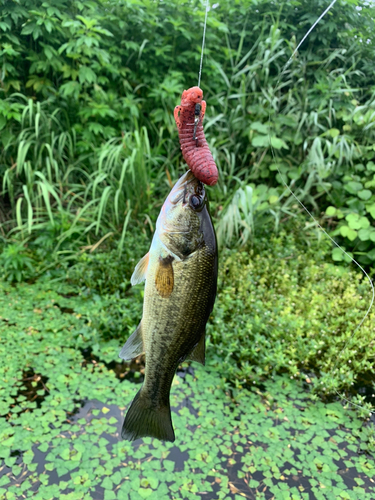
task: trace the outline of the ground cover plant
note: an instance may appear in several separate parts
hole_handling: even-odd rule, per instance
[[[3,63],[0,109],[2,151],[0,159],[1,194],[0,219],[2,234],[5,238],[16,235],[25,243],[49,232],[52,247],[59,251],[95,243],[104,237],[112,237],[122,250],[127,225],[151,223],[159,203],[182,170],[173,110],[183,89],[196,84],[204,9],[198,1],[135,2],[107,1],[74,2],[65,0],[55,3],[25,0],[15,3],[3,1],[0,5],[0,53]],[[290,216],[294,199],[285,191],[277,167],[299,197],[320,217],[324,212],[334,234],[361,263],[370,267],[374,261],[374,96],[372,64],[374,57],[373,29],[374,5],[341,0],[315,29],[279,82],[280,72],[295,47],[325,5],[321,0],[271,3],[242,0],[234,4],[224,1],[212,6],[208,20],[206,52],[202,85],[208,104],[205,130],[219,168],[220,182],[210,193],[213,210],[221,224],[220,231],[226,243],[234,237],[242,243],[252,237],[254,224],[271,220],[276,229],[285,216]],[[341,254],[334,252],[334,259],[342,259]],[[269,135],[276,157],[271,153]]]
[[[348,498],[357,499],[373,498],[375,473],[373,424],[365,416],[344,408],[341,402],[318,402],[301,382],[288,375],[269,375],[261,389],[257,384],[250,389],[229,383],[216,363],[221,351],[210,341],[207,352],[207,366],[180,369],[172,387],[173,420],[177,430],[177,442],[165,444],[148,438],[133,444],[119,439],[123,414],[137,390],[136,383],[142,381],[142,370],[119,362],[118,353],[122,340],[105,340],[95,318],[95,311],[101,312],[106,299],[93,292],[87,294],[87,288],[48,278],[37,280],[33,285],[22,283],[15,286],[1,281],[0,368],[1,397],[0,402],[0,498],[72,499],[207,498],[239,499],[244,497],[266,499]],[[235,299],[221,283],[226,298],[219,297],[219,311]],[[130,299],[126,294],[117,300],[142,303],[141,290]],[[124,330],[131,331],[137,319],[135,313]],[[226,359],[222,364],[234,364]],[[278,252],[286,251],[281,245]]]

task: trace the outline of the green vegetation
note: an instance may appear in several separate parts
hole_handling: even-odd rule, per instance
[[[374,311],[353,336],[370,303],[370,288],[362,274],[308,222],[284,181],[339,243],[373,275],[375,258],[375,91],[373,76],[375,6],[353,0],[340,0],[308,38],[284,73],[280,74],[297,44],[328,3],[322,0],[218,2],[209,11],[202,84],[207,106],[205,132],[219,169],[219,183],[207,191],[220,245],[220,269],[217,302],[207,328],[207,365],[176,376],[171,397],[177,440],[173,445],[146,439],[136,445],[119,440],[121,421],[142,377],[142,363],[119,363],[118,350],[140,321],[143,297],[142,287],[130,287],[130,274],[149,246],[158,213],[171,185],[184,170],[172,113],[184,89],[197,83],[205,5],[197,0],[89,0],[21,0],[0,2],[0,500],[21,498],[78,500],[103,499],[179,498],[304,500],[308,498],[370,500],[375,497],[375,438],[373,420],[369,415],[371,397],[374,387],[373,364],[375,356]],[[359,406],[347,405],[339,393]]]
[[[169,188],[168,176],[174,181],[182,170],[173,110],[183,89],[196,84],[204,9],[199,1],[168,0],[163,2],[109,0],[44,2],[24,0],[11,2],[1,0],[0,51],[3,60],[0,111],[2,151],[0,159],[1,190],[0,221],[4,239],[15,238],[27,244],[48,233],[51,247],[60,252],[75,252],[79,246],[92,245],[107,237],[122,252],[129,224],[142,227],[145,220],[151,225]],[[318,218],[325,213],[335,236],[361,263],[372,266],[375,256],[374,137],[373,34],[374,7],[351,0],[339,0],[330,14],[316,27],[284,74],[279,74],[296,45],[326,5],[322,0],[291,2],[268,3],[244,0],[234,3],[225,0],[210,10],[202,85],[208,104],[205,129],[220,171],[220,183],[209,192],[222,243],[246,242],[259,224],[271,223],[277,229],[282,219],[295,215],[294,200],[286,190],[277,168],[300,199],[312,209]],[[340,260],[343,256],[336,251],[333,258]]]
[[[210,344],[207,353],[208,366],[203,368],[194,363],[194,378],[189,373],[175,377],[171,395],[177,442],[165,444],[147,437],[139,445],[123,441],[119,436],[125,410],[138,388],[128,380],[129,365],[116,365],[120,341],[104,341],[99,330],[93,326],[96,314],[102,314],[105,301],[95,294],[81,293],[79,287],[49,280],[40,280],[33,284],[1,284],[0,353],[0,459],[0,500],[21,498],[80,500],[101,499],[138,500],[143,498],[174,499],[211,498],[220,499],[239,499],[243,493],[261,499],[324,499],[339,498],[371,500],[374,494],[375,463],[371,455],[375,450],[374,428],[338,403],[318,403],[299,382],[286,376],[269,377],[261,392],[256,385],[250,390],[230,385],[222,379],[221,367],[217,368],[216,349]],[[122,304],[141,303],[139,289],[131,299],[127,294]],[[218,307],[219,315],[225,304],[221,291]],[[285,268],[293,275],[293,266],[290,259]],[[225,372],[233,361],[225,360]],[[130,321],[125,333],[133,328]]]
[[[275,373],[286,372],[290,377],[309,381],[314,391],[329,395],[350,388],[360,374],[372,373],[375,354],[374,322],[375,315],[373,310],[359,332],[353,336],[354,331],[364,317],[371,299],[371,291],[367,280],[361,272],[353,272],[347,267],[340,267],[328,261],[327,245],[314,243],[310,236],[310,246],[303,240],[294,239],[290,234],[280,233],[278,237],[262,238],[256,247],[249,251],[228,251],[223,253],[221,261],[220,287],[214,316],[208,329],[216,357],[216,365],[227,379],[234,381],[239,386],[258,382]],[[362,401],[357,395],[357,403]]]

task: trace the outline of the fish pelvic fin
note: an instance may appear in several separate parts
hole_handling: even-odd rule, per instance
[[[198,343],[192,350],[188,356],[187,355],[186,360],[190,360],[198,362],[202,364],[203,365],[205,365],[205,332],[204,332],[201,337]]]
[[[134,286],[141,283],[145,280],[149,262],[149,251],[137,264],[131,277],[131,285]]]
[[[167,406],[155,408],[152,404],[151,400],[146,396],[142,395],[142,388],[136,395],[126,415],[123,425],[121,434],[122,438],[131,441],[144,437],[153,437],[163,441],[175,442],[175,436],[172,424],[171,414],[169,405]]]
[[[130,361],[144,352],[142,333],[142,320],[136,329],[128,339],[122,348],[119,354],[119,357],[126,361]]]

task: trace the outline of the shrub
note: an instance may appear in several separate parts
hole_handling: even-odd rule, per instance
[[[254,245],[240,249],[225,249],[220,253],[218,295],[211,319],[207,326],[207,362],[219,367],[223,377],[238,387],[260,382],[277,373],[287,373],[290,377],[307,381],[315,391],[328,395],[341,390],[348,390],[360,375],[366,379],[371,374],[375,355],[374,310],[370,314],[359,331],[355,332],[369,305],[371,296],[369,284],[360,271],[352,266],[332,264],[329,240],[320,240],[308,228],[300,218],[277,235],[269,235],[263,230]],[[95,328],[104,339],[127,339],[142,318],[143,286],[130,288],[129,278],[138,259],[148,247],[148,237],[143,238],[144,249],[134,258],[130,249],[123,260],[119,260],[115,251],[83,256],[69,271],[70,281],[80,285],[85,295],[90,294],[94,297],[95,307],[89,307],[85,313],[91,328]]]
[[[6,246],[0,254],[0,268],[1,272],[0,277],[9,282],[20,282],[35,277],[37,274],[35,267],[35,262],[30,253],[21,243],[14,243]]]
[[[374,309],[360,330],[353,334],[369,306],[371,297],[369,284],[361,272],[354,268],[330,263],[328,244],[308,246],[302,238],[281,232],[279,236],[264,237],[256,247],[241,251],[225,250],[221,256],[219,291],[211,322],[207,330],[212,345],[207,351],[214,364],[220,367],[228,380],[235,380],[236,386],[263,381],[265,377],[281,372],[286,372],[293,378],[307,379],[316,390],[327,394],[349,387],[354,384],[359,374],[372,373],[375,354]]]
[[[148,250],[150,243],[149,236],[140,231],[134,232],[128,234],[126,238],[123,252],[121,253],[116,249],[108,249],[104,251],[97,250],[92,253],[86,252],[80,254],[73,265],[67,269],[67,278],[70,283],[78,286],[87,294],[93,293],[98,295],[117,294],[123,295],[126,290],[130,288],[130,278],[138,261]]]
[[[50,225],[63,228],[54,232],[58,249],[68,239],[75,239],[83,246],[112,233],[121,249],[127,225],[150,213],[166,194],[169,179],[176,180],[183,167],[172,110],[184,89],[196,83],[205,8],[197,1],[129,2],[125,0],[83,1],[62,0],[56,5],[42,0],[11,2],[1,0],[0,54],[4,60],[0,104],[1,153],[0,157],[1,205],[6,204],[6,221],[1,221],[6,234],[15,227],[27,238]],[[284,187],[278,169],[299,198],[319,215],[332,206],[327,214],[338,227],[338,236],[363,264],[371,265],[374,259],[373,145],[374,141],[373,36],[374,6],[351,0],[336,2],[334,9],[312,32],[282,76],[281,71],[299,41],[326,5],[323,0],[280,1],[277,10],[270,0],[229,2],[225,0],[213,5],[209,15],[202,85],[208,104],[205,129],[220,172],[219,184],[209,194],[217,215],[223,218],[224,241],[231,232],[242,243],[251,235],[255,211],[261,226],[269,214],[278,224],[294,201]],[[249,191],[259,195],[257,207],[250,202]]]

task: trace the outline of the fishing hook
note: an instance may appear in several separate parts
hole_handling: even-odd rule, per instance
[[[196,135],[197,127],[199,123],[201,107],[202,106],[198,103],[196,103],[195,107],[195,111],[194,116],[195,114],[194,123],[194,130],[193,139],[196,140]]]

